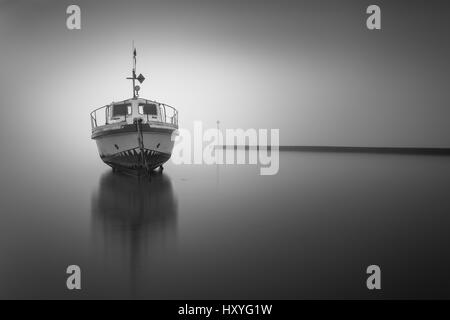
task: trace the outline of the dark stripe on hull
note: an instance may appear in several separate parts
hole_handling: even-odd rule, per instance
[[[128,172],[139,175],[143,175],[154,169],[158,167],[170,159],[171,154],[168,154],[148,149],[144,150],[143,155],[139,148],[134,148],[129,150],[117,153],[113,155],[101,156],[102,160],[107,164],[115,169]],[[142,164],[146,162],[147,168]]]
[[[121,128],[117,129],[110,129],[99,131],[93,132],[91,138],[93,139],[97,139],[97,138],[109,135],[118,134],[128,133],[133,132],[137,132],[137,129],[135,124],[124,124]],[[177,129],[175,128],[158,128],[152,127],[151,128],[149,124],[142,124],[142,132],[166,133],[171,134],[173,134],[171,133]]]

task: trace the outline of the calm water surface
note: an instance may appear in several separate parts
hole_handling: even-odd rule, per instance
[[[246,298],[450,298],[450,157],[440,156],[319,152],[280,152],[280,174],[273,176],[260,176],[257,166],[236,165],[220,166],[167,164],[163,175],[154,175],[151,182],[111,172],[100,160],[93,157],[72,164],[54,162],[48,154],[42,162],[38,156],[33,166],[14,166],[12,161],[2,164],[0,247],[0,298],[175,298],[179,299]],[[370,292],[365,288],[366,266],[380,264],[382,272],[382,292]],[[77,292],[66,290],[66,267],[73,263],[82,268],[82,290]]]

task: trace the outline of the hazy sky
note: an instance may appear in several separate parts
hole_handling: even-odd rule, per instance
[[[281,144],[293,145],[416,146],[450,146],[450,85],[449,2],[445,1],[220,1],[0,1],[0,100],[3,113],[0,142],[14,146],[31,144],[30,137],[40,137],[39,148],[47,151],[68,144],[95,151],[94,142],[90,140],[89,112],[96,107],[131,96],[130,83],[125,79],[131,71],[131,41],[135,41],[138,52],[138,71],[147,77],[140,96],[173,105],[179,110],[181,125],[190,129],[194,120],[203,120],[206,126],[215,126],[215,120],[221,120],[223,128],[279,128]],[[382,10],[382,31],[370,31],[365,28],[366,9],[369,4],[378,4]],[[82,29],[77,31],[66,30],[66,7],[73,2],[81,7]]]

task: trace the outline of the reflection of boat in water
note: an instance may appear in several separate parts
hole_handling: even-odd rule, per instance
[[[147,254],[147,249],[151,246],[156,247],[162,243],[170,242],[176,232],[177,204],[170,179],[164,174],[156,174],[152,176],[152,180],[138,179],[130,176],[108,172],[101,177],[98,191],[92,196],[92,220],[95,238],[103,243],[102,250],[111,253],[117,251],[121,260],[130,259],[132,265],[139,264],[138,260]]]
[[[136,76],[136,50],[133,49],[133,62],[132,77],[126,79],[133,80],[133,98],[118,102],[114,102],[110,104],[94,110],[91,114],[92,137],[96,142],[101,159],[115,170],[120,170],[140,175],[150,173],[154,168],[161,167],[170,158],[174,144],[172,134],[178,129],[178,111],[172,107],[159,102],[138,98],[139,85],[135,85],[135,79],[142,83],[145,79],[142,75]]]
[[[175,215],[176,209],[176,203],[170,179],[164,174],[153,174],[151,182],[143,179],[138,180],[125,175],[114,175],[110,171],[101,177],[98,193],[94,198],[92,210],[95,215],[102,216],[108,220],[119,222],[124,225],[132,226],[135,224],[151,223],[156,222],[159,224]]]

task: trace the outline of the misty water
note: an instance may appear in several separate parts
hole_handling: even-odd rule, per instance
[[[15,167],[12,161],[2,164],[3,183],[1,197],[0,254],[0,298],[61,298],[66,299],[89,298],[215,299],[316,298],[411,298],[450,297],[450,263],[448,247],[450,238],[450,158],[445,156],[318,152],[280,152],[280,172],[273,176],[260,176],[258,167],[253,165],[175,165],[169,161],[162,175],[155,174],[150,181],[114,173],[95,156],[74,164],[69,161],[45,167],[37,155],[34,166]],[[372,264],[380,265],[382,273],[382,290],[377,293],[366,289],[366,267]],[[80,265],[82,274],[82,290],[69,292],[66,287],[66,267],[73,264]],[[51,155],[45,154],[46,162],[52,164]]]

